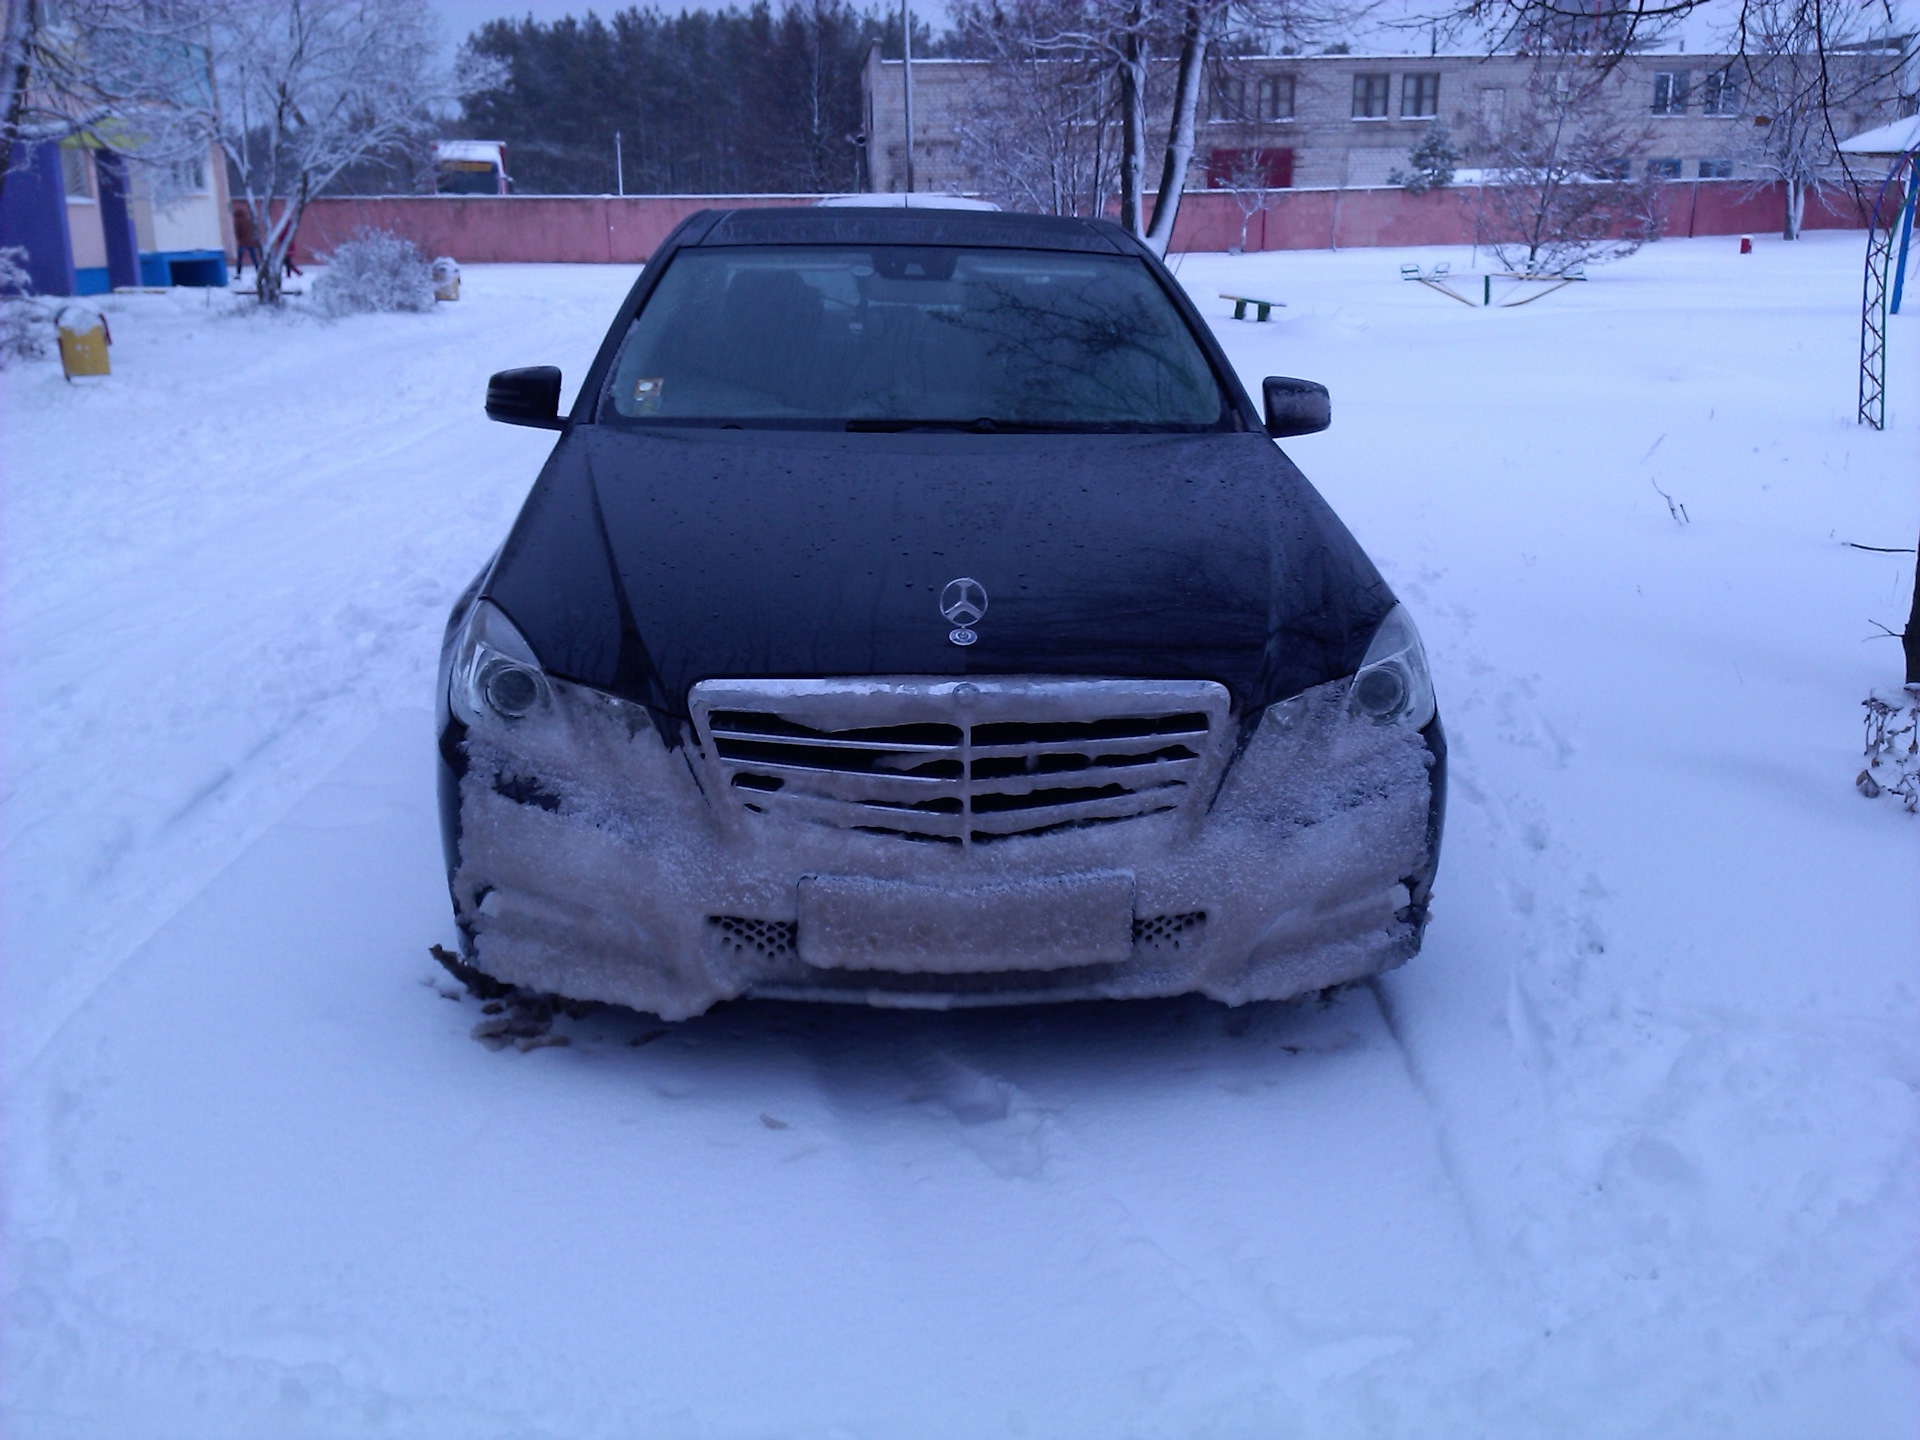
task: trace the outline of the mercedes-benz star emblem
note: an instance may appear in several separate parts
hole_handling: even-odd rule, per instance
[[[988,597],[983,585],[970,577],[960,577],[948,583],[941,594],[940,609],[944,617],[956,627],[949,634],[950,641],[957,645],[966,646],[975,643],[979,636],[971,627],[983,617],[988,608]]]

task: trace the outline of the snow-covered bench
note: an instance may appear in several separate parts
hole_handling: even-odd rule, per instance
[[[1268,321],[1271,308],[1285,308],[1286,303],[1228,294],[1222,292],[1220,297],[1234,302],[1233,318],[1237,320],[1246,319],[1246,309],[1250,304],[1256,307],[1256,321]]]

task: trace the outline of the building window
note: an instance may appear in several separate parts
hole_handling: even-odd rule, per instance
[[[1655,158],[1647,161],[1647,171],[1650,176],[1657,179],[1680,179],[1682,172],[1682,162],[1677,158]]]
[[[171,168],[172,180],[177,189],[185,193],[203,193],[207,190],[205,161],[197,158],[173,163]]]
[[[1291,75],[1267,75],[1260,78],[1258,84],[1258,113],[1260,118],[1267,120],[1285,120],[1294,118],[1295,86],[1295,77]]]
[[[1715,72],[1704,77],[1702,108],[1703,114],[1715,116],[1731,116],[1737,114],[1739,106],[1738,84],[1736,78],[1729,72]]]
[[[1729,159],[1702,159],[1698,165],[1698,176],[1702,179],[1733,179],[1733,162]]]
[[[1687,70],[1670,72],[1657,72],[1654,77],[1652,113],[1656,115],[1685,115],[1687,108],[1690,74]]]
[[[1402,76],[1402,100],[1401,117],[1412,119],[1434,118],[1437,114],[1440,78],[1439,74],[1407,74]]]
[[[1247,190],[1289,188],[1292,182],[1294,152],[1290,149],[1218,149],[1210,151],[1207,158],[1206,182],[1209,189]]]
[[[1209,118],[1214,121],[1229,121],[1245,118],[1245,81],[1243,77],[1216,74],[1211,81],[1209,105]]]
[[[1486,139],[1497,142],[1503,136],[1506,99],[1506,88],[1490,87],[1478,90],[1479,123]]]
[[[59,149],[64,193],[68,200],[90,201],[94,198],[91,180],[91,166],[86,148],[79,145],[62,145]]]
[[[1386,118],[1387,114],[1390,85],[1390,76],[1386,74],[1358,74],[1354,76],[1352,115],[1354,119]]]

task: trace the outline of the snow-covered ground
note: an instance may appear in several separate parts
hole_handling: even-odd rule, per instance
[[[428,699],[443,612],[501,537],[550,439],[483,420],[480,389],[493,368],[554,361],[577,380],[632,272],[614,267],[471,267],[458,305],[331,324],[230,315],[196,292],[112,299],[114,377],[69,388],[48,363],[4,375],[6,1191],[0,1432],[24,1437],[1269,1437],[1912,1437],[1920,1426],[1920,821],[1855,793],[1861,699],[1898,685],[1898,648],[1869,623],[1904,621],[1912,559],[1845,547],[1913,543],[1920,318],[1895,319],[1889,430],[1853,424],[1859,236],[1817,233],[1800,243],[1666,242],[1524,309],[1471,309],[1397,279],[1401,262],[1471,259],[1439,251],[1185,257],[1179,270],[1247,378],[1296,373],[1331,385],[1335,428],[1288,447],[1369,548],[1424,627],[1453,749],[1452,808],[1428,948],[1404,970],[1323,1004],[1228,1010],[1201,1002],[938,1014],[737,1004],[673,1029],[613,1011],[562,1023],[570,1048],[487,1051],[426,949],[452,939],[435,834]],[[1232,323],[1222,289],[1288,301],[1273,324]]]

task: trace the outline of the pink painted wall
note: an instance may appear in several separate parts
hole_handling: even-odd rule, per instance
[[[1268,250],[1471,244],[1478,239],[1472,187],[1448,187],[1417,196],[1397,188],[1338,190],[1294,190],[1275,192],[1267,209],[1247,222],[1245,250]],[[1780,187],[1735,180],[1673,182],[1661,190],[1662,233],[1668,237],[1779,232],[1785,210]],[[1202,191],[1184,195],[1170,248],[1174,251],[1221,251],[1241,245],[1242,212],[1232,193]],[[1861,221],[1847,197],[1837,193],[1807,202],[1802,223],[1804,229],[1861,228]]]
[[[388,229],[411,239],[428,256],[447,254],[464,263],[513,262],[642,263],[680,220],[699,209],[809,205],[815,196],[630,196],[393,197],[324,199],[311,202],[298,233],[301,254],[323,253],[362,226]],[[1471,188],[1451,187],[1416,196],[1398,188],[1278,191],[1246,227],[1246,250],[1469,244],[1477,239]],[[1726,180],[1670,183],[1660,197],[1668,236],[1778,232],[1783,211],[1779,187]],[[1184,196],[1171,248],[1175,251],[1223,251],[1241,244],[1241,214],[1233,194],[1201,191]],[[1806,204],[1805,229],[1858,228],[1861,223],[1850,201],[1837,193]]]
[[[450,255],[464,263],[519,262],[642,263],[681,220],[700,209],[811,205],[817,197],[752,195],[702,196],[460,196],[333,198],[312,201],[302,219],[298,240],[304,253],[324,252],[362,226],[390,230],[411,240],[427,256]]]

